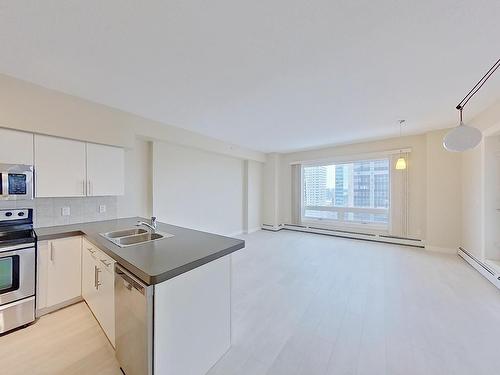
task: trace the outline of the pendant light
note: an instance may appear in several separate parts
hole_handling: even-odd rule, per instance
[[[400,150],[399,158],[398,159],[396,163],[395,168],[397,170],[404,170],[407,168],[407,164],[405,159],[402,154],[402,150]],[[402,127],[405,121],[406,120],[399,120],[400,134],[400,140],[402,137]]]
[[[460,122],[458,126],[446,134],[443,140],[443,145],[446,150],[453,152],[463,152],[467,150],[476,147],[480,143],[482,139],[482,135],[481,131],[476,128],[469,126],[464,124],[462,118],[462,109],[460,109]]]
[[[496,62],[473,88],[469,92],[464,98],[456,107],[460,114],[460,122],[458,126],[446,134],[443,140],[443,145],[446,150],[454,152],[462,152],[475,147],[482,141],[482,132],[476,128],[463,124],[463,109],[468,102],[477,92],[500,66],[500,59],[496,61]]]

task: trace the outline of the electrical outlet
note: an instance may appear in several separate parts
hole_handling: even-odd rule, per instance
[[[64,216],[70,216],[70,207],[68,206],[66,206],[61,208],[61,215]]]
[[[105,213],[106,211],[106,205],[99,205],[99,213]]]

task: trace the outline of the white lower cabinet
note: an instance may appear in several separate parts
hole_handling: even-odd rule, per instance
[[[114,296],[114,267],[115,261],[99,249],[84,238],[83,240],[82,259],[82,295],[113,346],[115,346],[115,319]]]
[[[96,270],[97,264],[95,258],[95,251],[92,246],[88,245],[86,240],[83,241],[82,256],[82,296],[87,303],[90,308],[94,307],[96,303],[97,292],[96,281]]]
[[[42,315],[68,305],[83,298],[86,302],[114,347],[115,343],[115,317],[114,294],[114,260],[82,236],[75,236],[55,240],[38,242],[37,316]]]
[[[39,310],[51,308],[79,298],[81,294],[81,236],[71,237],[48,241],[43,241],[38,243],[38,276],[37,309]]]

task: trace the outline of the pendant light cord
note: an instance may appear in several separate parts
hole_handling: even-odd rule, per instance
[[[399,136],[400,140],[402,137],[402,127],[406,120],[402,119],[403,120],[399,120],[400,135]],[[400,148],[400,158],[402,154],[402,151]]]
[[[462,111],[465,106],[469,101],[482,87],[491,76],[500,66],[500,59],[498,59],[495,63],[486,73],[476,84],[468,93],[456,107],[456,109],[460,111],[460,121],[462,121]]]

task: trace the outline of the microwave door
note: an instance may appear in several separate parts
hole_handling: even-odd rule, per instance
[[[29,165],[0,164],[0,200],[29,200],[33,199],[33,166]]]

